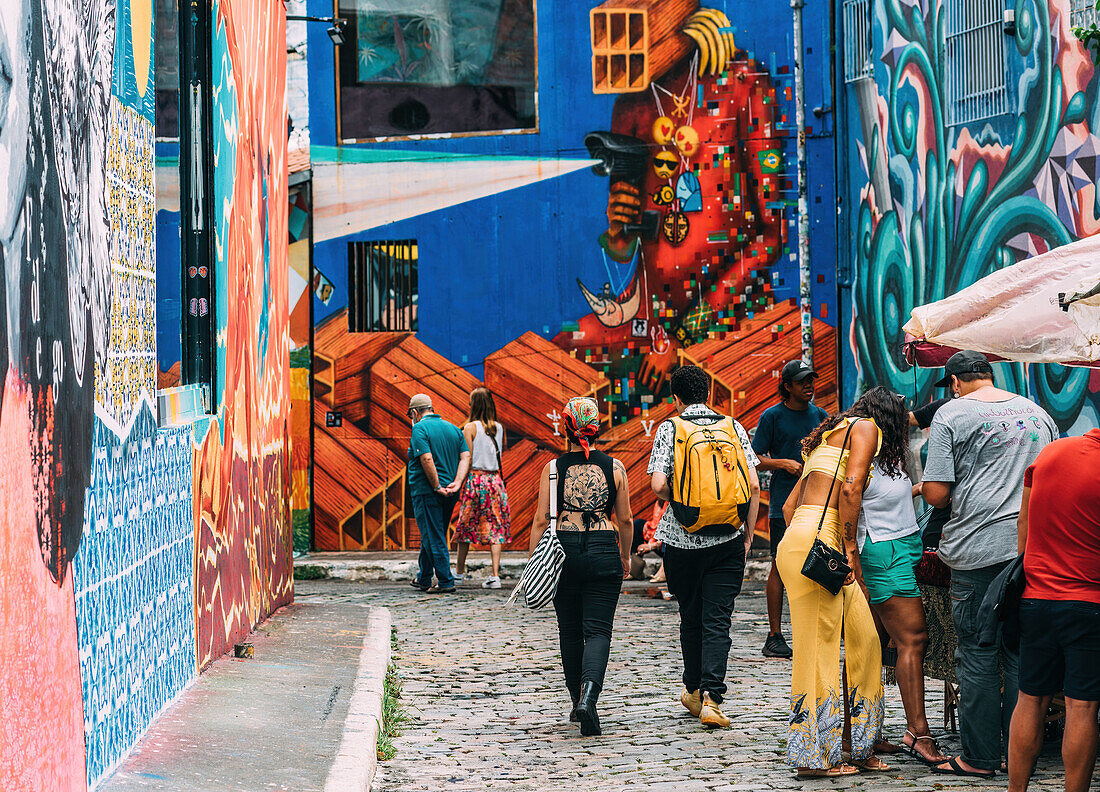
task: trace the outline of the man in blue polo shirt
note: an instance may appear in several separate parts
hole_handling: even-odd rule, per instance
[[[447,528],[459,491],[469,470],[471,455],[462,432],[433,411],[431,398],[424,393],[411,397],[407,414],[413,424],[408,452],[408,482],[414,514],[420,533],[419,575],[412,581],[413,587],[429,593],[454,593],[455,581],[450,569]],[[431,586],[433,567],[437,582]]]

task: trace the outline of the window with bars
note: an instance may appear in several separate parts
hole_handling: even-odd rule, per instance
[[[352,242],[348,244],[349,267],[349,332],[404,331],[417,331],[418,275],[418,246],[415,239],[371,242]]]
[[[872,36],[870,6],[870,0],[844,0],[843,9],[845,69],[845,82],[850,83],[862,78],[870,77],[873,73],[872,53]]]
[[[1096,7],[1096,0],[1071,0],[1070,21],[1071,28],[1084,27],[1088,27],[1098,22],[1098,15]]]
[[[1008,111],[1007,63],[1003,23],[1005,0],[946,0],[946,105],[948,125],[961,125],[1001,115]]]

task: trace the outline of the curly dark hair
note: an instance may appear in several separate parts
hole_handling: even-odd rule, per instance
[[[791,392],[788,383],[781,378],[778,381],[777,389],[778,395],[781,401],[785,401],[790,398]]]
[[[806,458],[821,442],[825,433],[840,424],[845,418],[872,418],[882,432],[882,446],[875,460],[876,467],[892,478],[902,473],[908,474],[908,411],[902,396],[883,386],[877,386],[869,390],[846,411],[838,415],[827,418],[803,440],[802,448]]]
[[[673,395],[679,398],[684,405],[704,403],[708,400],[710,392],[710,380],[705,371],[699,367],[690,364],[681,366],[671,373],[670,384]]]

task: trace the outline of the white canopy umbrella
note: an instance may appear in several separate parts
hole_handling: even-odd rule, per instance
[[[995,360],[1087,366],[1100,366],[1100,234],[1057,248],[992,273],[948,298],[913,309],[905,330],[917,366],[939,366],[958,349],[976,350]]]

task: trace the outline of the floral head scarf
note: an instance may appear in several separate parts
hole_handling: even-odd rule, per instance
[[[590,457],[590,445],[589,440],[597,434],[600,426],[600,416],[598,407],[594,399],[583,397],[576,397],[568,401],[563,410],[563,418],[568,429],[577,439],[585,453],[586,459]]]

